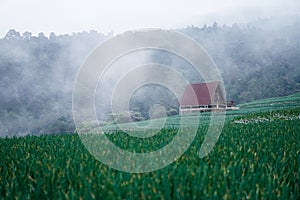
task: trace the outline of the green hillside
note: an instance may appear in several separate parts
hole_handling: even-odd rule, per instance
[[[295,94],[287,96],[272,98],[268,98],[266,99],[253,101],[248,103],[241,104],[237,105],[242,108],[245,112],[256,108],[258,110],[252,110],[255,112],[263,111],[278,110],[284,109],[295,108],[300,106],[300,93],[295,93]]]
[[[197,153],[204,138],[209,120],[209,113],[200,114],[201,122],[196,137],[190,147],[180,158],[170,165],[164,168],[153,172],[132,174],[118,171],[110,168],[95,159],[85,148],[77,134],[50,136],[31,136],[0,139],[0,199],[7,199],[300,199],[300,143],[300,121],[298,117],[300,113],[300,93],[289,96],[262,100],[239,105],[241,110],[227,112],[225,125],[221,135],[216,145],[208,156],[200,159]],[[157,150],[170,142],[178,130],[178,116],[168,117],[166,127],[152,137],[144,139],[131,137],[123,131],[116,131],[106,136],[114,143],[121,148],[131,152],[148,152]],[[183,116],[191,119],[197,115]]]
[[[249,102],[247,103],[237,105],[239,108],[239,110],[226,111],[226,121],[230,121],[234,119],[233,118],[246,116],[252,114],[263,113],[269,115],[273,115],[281,111],[286,110],[291,110],[295,109],[300,108],[300,92],[292,95],[281,97],[271,98]],[[200,125],[204,125],[209,123],[211,114],[212,113],[206,112],[204,113],[179,116],[178,115],[160,119],[153,119],[153,124],[150,126],[155,129],[156,127],[160,128],[160,126],[163,122],[165,124],[164,128],[180,128],[180,123],[181,117],[188,118],[190,123],[185,125],[189,127],[193,126],[194,127],[199,125],[197,124],[193,124],[194,121],[199,121],[194,118],[199,118]],[[108,130],[113,130],[120,129],[131,130],[133,126],[138,130],[144,130],[146,126],[150,124],[149,120],[146,121],[136,122],[132,125],[132,123],[120,124],[117,126],[113,125],[109,125],[102,128]]]

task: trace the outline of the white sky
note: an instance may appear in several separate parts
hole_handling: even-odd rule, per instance
[[[300,0],[201,0],[104,0],[4,0],[0,0],[0,37],[3,37],[9,29],[14,29],[22,33],[26,31],[30,31],[35,35],[40,32],[44,32],[47,36],[52,31],[58,34],[84,31],[95,30],[105,33],[112,31],[116,33],[132,29],[153,27],[158,28],[169,28],[184,27],[192,24],[202,26],[204,23],[211,24],[216,21],[220,24],[226,23],[231,24],[235,22],[239,23],[254,20],[258,18],[264,18],[276,15],[295,14],[300,14]]]

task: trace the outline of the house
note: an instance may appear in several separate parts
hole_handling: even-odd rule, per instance
[[[180,102],[180,109],[179,107],[180,114],[190,113],[195,112],[201,112],[215,110],[223,110],[227,108],[227,104],[225,98],[225,96],[221,89],[220,82],[209,82],[205,83],[199,83],[191,84],[187,85],[184,93]]]

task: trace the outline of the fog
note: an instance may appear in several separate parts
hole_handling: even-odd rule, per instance
[[[246,23],[254,20],[287,15],[299,15],[300,11],[300,4],[298,0],[269,0],[265,1],[257,0],[242,0],[238,1],[234,0],[213,0],[209,1],[187,0],[172,1],[168,0],[161,1],[157,0],[149,1],[142,1],[134,0],[122,1],[114,0],[110,1],[88,0],[83,1],[59,0],[46,1],[32,0],[0,0],[0,37],[3,37],[9,29],[16,29],[22,32],[29,31],[36,35],[40,32],[44,32],[47,36],[52,32],[59,34],[70,34],[74,32],[79,32],[92,29],[100,32],[107,33],[111,31],[118,33],[133,29],[154,27],[159,28],[180,28],[192,24],[197,26],[212,25],[214,21],[220,24]]]
[[[0,109],[1,114],[0,133],[2,136],[9,135],[15,135],[53,133],[57,132],[53,128],[62,130],[66,132],[73,131],[71,105],[73,83],[75,79],[77,70],[85,58],[92,49],[102,41],[111,36],[99,34],[94,31],[75,34],[71,36],[67,35],[56,36],[52,34],[50,39],[42,36],[38,37],[25,38],[21,36],[15,31],[10,31],[5,38],[0,41],[0,86],[1,90]],[[47,131],[47,126],[50,131]]]
[[[9,8],[4,12],[0,12],[0,19],[8,19],[1,22],[1,31],[5,31],[0,43],[0,136],[9,136],[33,134],[57,134],[74,132],[74,125],[72,117],[72,91],[77,71],[91,51],[102,42],[113,36],[112,33],[94,31],[70,33],[79,29],[88,30],[87,26],[71,26],[62,15],[60,23],[67,23],[63,28],[53,25],[51,20],[40,26],[34,17],[32,29],[20,16],[26,12],[21,10],[22,3],[15,6],[15,12],[9,12],[13,5],[10,1],[2,2],[4,6],[0,7],[0,11]],[[172,19],[174,26],[161,19],[162,27],[169,28],[179,27],[174,30],[184,33],[198,42],[206,49],[220,69],[224,82],[228,99],[240,103],[270,97],[287,95],[300,91],[300,42],[299,3],[295,1],[288,1],[284,4],[280,1],[273,1],[268,3],[255,1],[236,4],[232,1],[227,1],[226,5],[220,1],[213,1],[220,4],[218,8],[209,8],[208,4],[204,4],[205,9],[202,13],[192,12],[182,17],[177,16]],[[129,55],[121,59],[110,67],[102,81],[102,86],[98,91],[98,117],[102,120],[106,120],[111,111],[107,106],[110,100],[106,97],[112,90],[112,85],[125,73],[142,64],[151,63],[158,63],[172,67],[185,76],[189,82],[202,82],[202,77],[194,71],[192,67],[177,57],[161,51],[144,51]],[[178,101],[165,89],[147,85],[144,89],[139,89],[131,100],[130,107],[132,111],[140,113],[139,119],[146,119],[150,116],[148,112],[152,104],[160,103],[165,105],[169,113],[175,114],[178,107]],[[116,28],[122,30],[131,27],[136,28],[140,24],[128,23],[128,27]],[[58,2],[54,1],[49,7],[49,13]],[[141,74],[136,78],[143,79],[151,74]],[[42,14],[39,20],[45,23],[46,19]],[[152,24],[145,18],[145,26]],[[110,31],[116,27],[112,22]],[[31,9],[41,4],[37,2]],[[56,27],[57,32],[50,33]],[[79,20],[78,25],[86,20]],[[67,31],[70,34],[59,34]],[[56,17],[60,17],[59,11]],[[17,17],[19,22],[15,24]],[[16,29],[7,31],[11,28]]]

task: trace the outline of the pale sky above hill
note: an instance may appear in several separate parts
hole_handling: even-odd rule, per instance
[[[0,37],[4,37],[9,29],[15,29],[21,33],[29,31],[36,35],[40,32],[44,32],[47,36],[51,31],[58,34],[94,30],[106,33],[111,31],[117,33],[132,29],[147,28],[173,28],[184,27],[192,24],[200,26],[206,24],[210,25],[215,21],[221,24],[243,23],[261,18],[266,18],[279,15],[295,14],[300,15],[300,0],[294,0],[204,0],[146,0],[76,0],[0,0]]]

